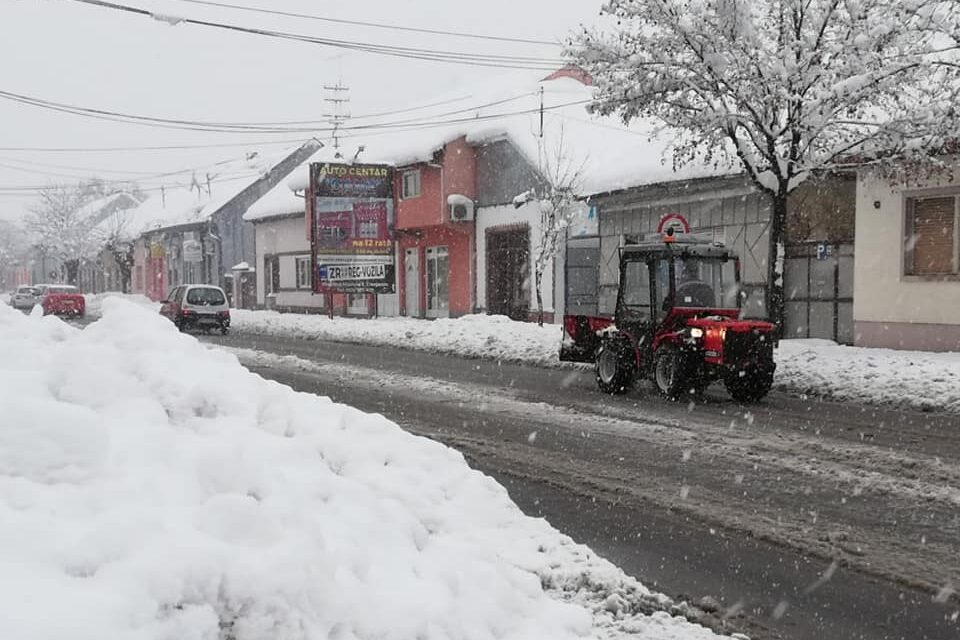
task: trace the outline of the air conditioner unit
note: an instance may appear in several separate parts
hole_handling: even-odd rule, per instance
[[[447,199],[449,211],[449,218],[451,222],[465,222],[474,220],[475,210],[475,204],[473,200],[463,195],[457,194],[451,194]]]

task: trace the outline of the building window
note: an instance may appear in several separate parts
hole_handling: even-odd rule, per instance
[[[264,257],[264,286],[266,295],[274,295],[280,290],[280,279],[279,256],[268,255]]]
[[[309,256],[299,256],[295,258],[296,270],[296,285],[297,289],[307,289],[311,288],[311,260]]]
[[[921,276],[936,276],[957,274],[960,261],[958,234],[960,230],[960,194],[954,195],[907,198],[906,204],[904,243],[904,275]]]
[[[364,293],[350,293],[347,297],[347,313],[354,315],[361,315],[369,313],[369,302],[370,294]]]
[[[418,197],[421,192],[421,177],[420,170],[410,170],[412,171],[407,171],[402,174],[402,193],[401,197],[404,199]]]

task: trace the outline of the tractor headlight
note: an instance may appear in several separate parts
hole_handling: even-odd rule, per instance
[[[689,334],[691,338],[702,338],[704,334],[703,329],[696,327],[689,329]]]

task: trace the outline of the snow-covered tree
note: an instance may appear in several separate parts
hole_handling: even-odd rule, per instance
[[[84,206],[97,196],[100,191],[89,189],[87,185],[52,185],[40,191],[39,200],[25,220],[26,229],[34,236],[34,243],[44,248],[46,254],[58,258],[66,270],[66,279],[69,284],[77,285],[81,260],[96,253],[103,239],[96,229],[97,218],[84,211]]]
[[[116,264],[120,274],[120,290],[124,293],[130,293],[133,267],[135,262],[134,251],[135,238],[129,231],[126,217],[114,214],[106,226],[106,230],[102,240],[103,248],[108,251]]]
[[[516,207],[535,199],[540,209],[540,226],[534,253],[533,271],[538,323],[542,327],[544,318],[542,289],[544,273],[551,267],[564,242],[568,228],[575,219],[581,207],[580,196],[584,161],[576,162],[566,144],[563,127],[561,126],[554,146],[547,146],[543,137],[539,137],[539,173],[543,181],[541,185],[517,196],[514,200]]]
[[[608,0],[602,10],[616,22],[578,35],[570,53],[593,78],[598,91],[592,109],[603,114],[616,113],[625,121],[640,117],[656,118],[678,132],[672,160],[677,167],[695,161],[737,161],[759,190],[771,196],[772,212],[769,237],[768,308],[771,319],[782,325],[784,300],[782,284],[783,244],[788,195],[811,176],[826,173],[859,161],[908,160],[920,168],[950,145],[960,129],[960,4],[955,0]]]
[[[27,255],[28,245],[26,235],[16,222],[5,220],[0,220],[0,290],[9,287],[11,283],[5,281],[5,269],[21,263]]]

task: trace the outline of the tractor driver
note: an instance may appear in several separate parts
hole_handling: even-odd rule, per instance
[[[677,281],[675,306],[684,307],[713,308],[715,304],[715,293],[712,287],[700,279],[699,268],[699,261],[692,258],[686,258],[676,263]]]

